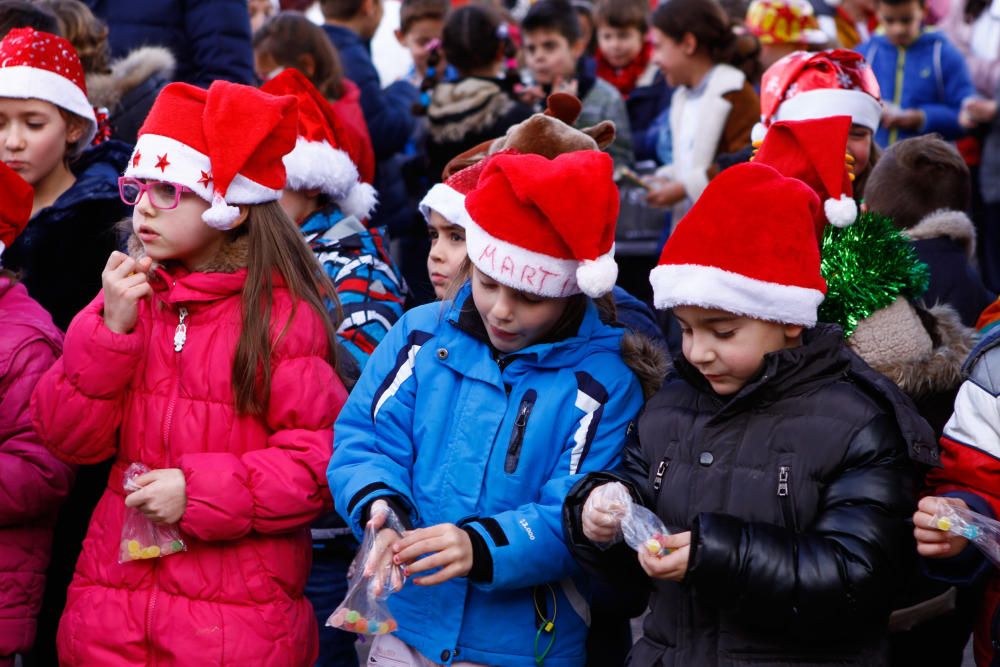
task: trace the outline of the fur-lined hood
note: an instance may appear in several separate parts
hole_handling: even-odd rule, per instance
[[[657,392],[662,385],[664,381],[670,366],[667,356],[660,346],[646,336],[640,333],[628,332],[623,337],[621,343],[621,352],[623,361],[634,373],[639,381],[643,391],[644,398],[647,400]]]
[[[176,67],[176,59],[168,48],[157,46],[147,46],[135,49],[126,56],[112,63],[110,74],[91,74],[86,77],[86,85],[90,102],[97,107],[105,107],[113,111],[126,94],[154,75],[159,75],[172,80]]]
[[[901,230],[902,235],[912,241],[922,240],[941,237],[947,237],[961,244],[968,259],[973,260],[976,255],[976,233],[974,225],[967,215],[962,211],[943,209],[925,216],[912,228]]]
[[[438,84],[433,91],[427,113],[430,135],[437,141],[461,141],[469,132],[480,132],[492,126],[515,105],[514,101],[504,93],[498,81],[476,77],[469,77],[453,83],[449,82]]]

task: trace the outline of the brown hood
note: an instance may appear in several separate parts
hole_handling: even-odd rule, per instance
[[[621,350],[623,361],[635,374],[639,380],[646,400],[656,393],[662,385],[670,365],[667,356],[661,348],[646,336],[636,333],[628,332],[623,337],[621,343]]]
[[[968,259],[974,260],[976,253],[976,232],[973,223],[964,212],[953,210],[943,209],[924,217],[914,227],[901,231],[903,236],[913,241],[941,237],[947,237],[962,245]]]
[[[176,59],[167,48],[155,46],[137,48],[126,56],[112,63],[110,74],[91,74],[86,77],[86,83],[89,101],[96,107],[105,107],[112,111],[116,108],[122,97],[155,74],[161,74],[168,78],[172,78],[176,67]]]

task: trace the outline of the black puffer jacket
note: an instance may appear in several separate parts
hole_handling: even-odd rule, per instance
[[[631,666],[844,665],[884,664],[886,625],[899,566],[908,548],[906,523],[915,506],[912,468],[907,452],[927,465],[937,462],[934,434],[903,394],[844,347],[839,327],[823,325],[805,333],[803,346],[767,355],[762,372],[732,398],[714,394],[700,374],[680,357],[676,362],[676,373],[648,403],[626,447],[621,470],[588,476],[573,489],[564,508],[569,542],[583,564],[607,574],[618,587],[639,590],[651,582],[639,568],[635,554],[621,544],[603,552],[594,548],[581,533],[580,512],[590,489],[615,477],[627,483],[636,498],[657,512],[672,532],[693,531],[688,571],[684,583],[654,581],[643,637],[632,650]]]

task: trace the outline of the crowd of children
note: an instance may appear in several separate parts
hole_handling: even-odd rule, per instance
[[[661,0],[370,0],[161,2],[145,11],[172,11],[159,41],[146,30],[152,17],[114,2],[0,0],[0,666],[183,664],[456,666],[959,665],[971,639],[979,667],[1000,661],[1000,457],[1000,327],[1000,9],[983,0]],[[330,622],[340,604],[369,579],[369,602],[391,613],[391,623]],[[397,80],[381,81],[370,42],[384,28],[413,62]],[[957,535],[946,515],[969,510],[983,528]],[[623,215],[641,216],[651,237],[637,237]]]

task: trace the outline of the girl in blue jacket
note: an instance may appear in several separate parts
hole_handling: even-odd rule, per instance
[[[597,151],[579,151],[550,160],[537,155],[501,155],[492,159],[465,203],[471,217],[466,230],[472,276],[449,301],[420,307],[405,314],[376,350],[338,419],[328,478],[336,506],[359,537],[369,519],[382,522],[384,506],[394,511],[406,529],[402,535],[383,527],[373,558],[402,565],[416,578],[388,599],[399,630],[375,639],[371,655],[406,659],[411,664],[529,666],[568,667],[584,664],[589,608],[585,583],[564,542],[560,516],[567,491],[585,473],[616,465],[628,429],[644,400],[639,380],[623,359],[623,329],[603,323],[593,300],[612,289],[617,273],[611,254],[618,201],[610,157]]]

